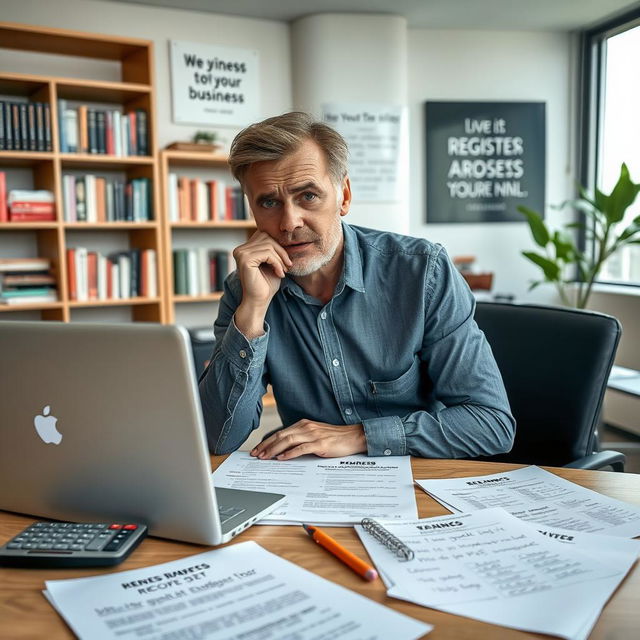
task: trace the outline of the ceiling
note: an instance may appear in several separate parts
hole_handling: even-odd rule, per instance
[[[629,0],[110,0],[152,6],[274,20],[287,22],[308,15],[322,13],[376,13],[401,15],[406,17],[410,28],[454,29],[539,30],[572,31],[591,26],[635,7],[640,7],[640,2]]]

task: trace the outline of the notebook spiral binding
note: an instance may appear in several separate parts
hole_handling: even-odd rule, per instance
[[[414,559],[414,552],[404,543],[398,538],[391,533],[378,522],[370,518],[364,518],[361,522],[362,527],[371,535],[382,544],[391,551],[403,561],[408,561]]]

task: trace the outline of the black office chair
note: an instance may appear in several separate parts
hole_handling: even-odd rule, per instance
[[[480,302],[476,306],[475,320],[486,336],[501,372],[517,427],[514,446],[511,452],[490,458],[490,460],[597,470],[610,465],[615,471],[624,471],[625,455],[614,451],[594,451],[597,444],[597,429],[605,389],[621,333],[621,326],[617,319],[604,314],[558,307]]]

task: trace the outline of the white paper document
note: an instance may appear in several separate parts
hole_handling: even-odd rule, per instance
[[[610,553],[594,559],[593,550],[603,540],[585,542],[576,540],[578,536],[585,538],[591,534],[577,534],[569,544],[561,544],[559,537],[571,534],[550,530],[544,536],[530,524],[513,517],[503,509],[493,508],[475,512],[406,522],[383,522],[384,527],[414,551],[414,560],[402,562],[360,526],[355,526],[368,552],[384,579],[390,596],[459,615],[518,629],[554,635],[573,640],[583,640],[588,635],[604,605],[637,558],[640,544],[636,541],[605,537],[612,542]]]
[[[81,640],[109,640],[117,638],[155,640],[174,638],[190,638],[223,640],[296,639],[385,640],[392,637],[399,640],[418,639],[431,630],[431,626],[396,612],[311,573],[267,551],[253,542],[245,542],[180,560],[141,569],[79,579],[47,581],[45,595]]]
[[[418,515],[409,456],[395,457],[372,457],[357,455],[341,458],[322,458],[307,456],[285,461],[256,459],[245,452],[235,452],[230,455],[213,474],[213,484],[218,487],[274,492],[286,495],[286,500],[258,524],[301,524],[347,525],[360,522],[365,517],[394,520],[415,519]]]
[[[520,519],[552,527],[624,537],[640,536],[640,507],[625,503],[580,486],[535,466],[528,466],[514,471],[474,477],[429,480],[416,480],[416,484],[451,511],[465,512],[494,507],[501,507]]]

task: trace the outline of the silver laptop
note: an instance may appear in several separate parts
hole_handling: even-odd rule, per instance
[[[134,521],[146,523],[152,535],[210,545],[224,543],[266,514],[285,498],[280,494],[213,488],[211,470],[188,333],[180,327],[138,323],[119,325],[1,321],[0,326],[0,509],[69,521]]]

